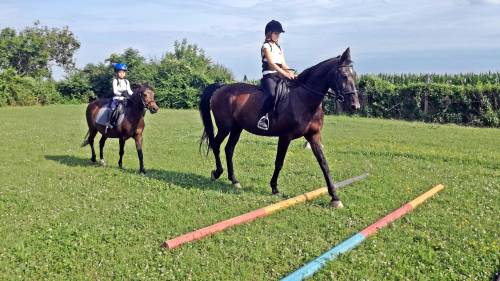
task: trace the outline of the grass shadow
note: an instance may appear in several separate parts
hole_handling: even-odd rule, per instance
[[[237,194],[248,192],[267,196],[271,195],[270,191],[258,190],[254,188],[247,188],[237,189],[224,178],[214,181],[211,178],[188,172],[170,171],[159,169],[147,169],[145,175],[139,174],[138,169],[128,168],[121,169],[117,168],[112,168],[125,173],[139,176],[143,176],[187,189],[194,189],[219,191],[224,193]],[[44,155],[45,159],[59,163],[71,167],[98,167],[98,164],[90,162],[90,159],[78,157],[70,155]]]
[[[97,166],[97,164],[92,162],[91,162],[89,158],[84,158],[67,155],[44,155],[45,159],[60,163],[61,164],[72,167],[84,167]]]

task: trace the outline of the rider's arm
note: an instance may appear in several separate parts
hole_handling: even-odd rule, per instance
[[[126,79],[127,91],[129,96],[131,96],[133,93],[132,89],[131,91],[130,82],[127,80]]]
[[[118,81],[115,77],[115,80],[114,78],[112,83],[113,87],[113,94],[116,96],[121,96],[121,94],[118,90]]]
[[[290,78],[290,74],[281,68],[276,64],[273,62],[270,50],[266,48],[263,48],[263,52],[266,59],[270,67],[274,70],[275,70],[284,76],[288,78]]]

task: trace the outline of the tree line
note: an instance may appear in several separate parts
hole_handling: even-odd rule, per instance
[[[136,49],[129,48],[118,54],[114,53],[100,63],[90,63],[81,68],[75,66],[74,55],[80,46],[78,39],[67,27],[61,28],[50,28],[37,23],[18,32],[11,28],[5,28],[0,31],[0,106],[11,105],[27,105],[61,103],[80,103],[85,102],[94,97],[108,97],[112,95],[111,82],[114,74],[112,65],[118,62],[128,64],[129,74],[126,78],[133,83],[148,83],[155,88],[157,102],[161,107],[178,108],[192,108],[197,106],[199,92],[207,85],[216,82],[226,83],[234,80],[231,71],[222,65],[214,62],[206,55],[203,49],[194,44],[188,43],[186,39],[174,42],[173,51],[165,52],[161,58],[147,59]],[[66,74],[63,80],[55,81],[52,76],[52,66],[58,66],[64,69]]]
[[[193,108],[197,106],[199,94],[206,86],[214,82],[227,83],[235,80],[230,70],[220,64],[213,62],[198,45],[189,43],[186,39],[174,42],[173,51],[166,51],[161,58],[146,59],[137,49],[129,48],[120,53],[112,54],[102,62],[88,64],[81,68],[75,66],[74,55],[80,46],[80,42],[68,27],[58,28],[50,28],[36,23],[20,31],[10,28],[3,28],[0,32],[0,106],[64,103],[83,103],[95,97],[111,97],[112,64],[117,62],[126,63],[130,70],[127,78],[133,83],[148,83],[155,88],[157,102],[159,106],[169,108]],[[363,109],[358,114],[369,117],[390,118],[431,122],[464,124],[478,126],[500,127],[500,72],[490,72],[486,73],[442,74],[371,74],[361,75],[358,84]],[[328,97],[323,104],[327,114],[344,114],[339,103]],[[52,77],[53,66],[61,67],[66,74],[63,80],[55,81]],[[258,80],[247,81],[245,75],[245,82],[256,84]]]

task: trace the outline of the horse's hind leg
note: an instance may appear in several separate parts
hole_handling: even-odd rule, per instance
[[[215,138],[214,139],[214,144],[212,148],[213,153],[215,158],[216,165],[216,169],[212,171],[211,176],[213,180],[218,179],[221,175],[223,173],[223,169],[222,164],[220,158],[220,147],[222,143],[229,133],[229,131],[225,129],[220,129],[220,127]]]
[[[89,135],[87,139],[87,141],[89,144],[91,148],[91,158],[90,160],[95,163],[96,161],[96,155],[94,147],[94,141],[95,137],[97,134],[97,130],[94,128],[90,128],[89,131]]]
[[[100,140],[99,142],[100,154],[100,164],[103,166],[105,166],[105,163],[103,155],[104,153],[103,151],[104,147],[107,137],[103,135]]]
[[[239,182],[236,178],[234,174],[233,161],[233,155],[235,147],[240,137],[242,130],[241,128],[235,128],[237,129],[232,129],[227,143],[225,147],[226,160],[227,164],[228,172],[228,177],[229,179],[235,187],[240,188],[241,186]]]

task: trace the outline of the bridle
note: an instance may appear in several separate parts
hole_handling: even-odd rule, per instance
[[[150,105],[150,103],[154,102],[152,101],[154,100],[151,100],[147,102],[146,101],[144,98],[144,92],[142,92],[140,96],[141,96],[140,98],[143,105],[143,109],[149,109]]]
[[[328,96],[332,97],[341,102],[344,102],[345,98],[343,97],[346,95],[352,95],[357,93],[357,90],[347,91],[340,90],[336,87],[336,83],[335,82],[333,87],[329,87],[326,93],[321,92],[311,88],[305,84],[299,82],[298,85],[303,88],[311,92],[312,93],[323,97]],[[347,65],[340,65],[336,67],[335,71],[336,73],[339,69],[347,67],[351,68],[354,66],[351,64]]]

